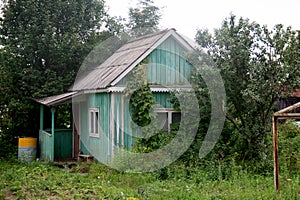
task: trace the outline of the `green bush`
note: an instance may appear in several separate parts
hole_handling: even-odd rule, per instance
[[[15,157],[17,157],[17,151],[18,153],[17,146],[17,139],[12,136],[12,134],[8,133],[7,134],[8,130],[6,133],[1,133],[0,131],[0,159],[2,158],[7,159],[11,159]]]
[[[300,168],[300,129],[297,125],[294,120],[289,120],[279,126],[278,135],[279,160],[281,171],[285,171],[290,173],[294,173],[299,172]]]

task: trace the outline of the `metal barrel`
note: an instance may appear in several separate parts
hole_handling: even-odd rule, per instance
[[[27,138],[19,138],[18,141],[18,159],[22,161],[29,162],[33,161],[36,157],[37,142],[37,138],[25,137]]]

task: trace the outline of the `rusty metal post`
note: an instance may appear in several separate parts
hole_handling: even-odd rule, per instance
[[[275,116],[272,117],[273,131],[273,147],[274,165],[274,185],[276,190],[279,191],[279,170],[278,153],[278,118]]]

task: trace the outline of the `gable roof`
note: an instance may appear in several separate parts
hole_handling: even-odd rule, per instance
[[[144,36],[138,38],[130,41],[125,44],[99,66],[92,70],[86,75],[80,79],[75,81],[74,85],[70,89],[71,91],[94,90],[107,88],[111,86],[114,86],[123,78],[137,65],[143,60],[156,48],[165,41],[168,37],[172,36],[183,46],[188,50],[193,50],[193,48],[189,42],[188,42],[173,29],[167,29],[162,31]]]

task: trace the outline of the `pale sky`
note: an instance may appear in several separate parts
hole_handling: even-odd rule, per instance
[[[244,17],[263,25],[265,24],[272,28],[276,24],[280,23],[286,26],[291,25],[293,29],[300,29],[300,0],[247,0],[249,1],[241,0],[210,0],[206,1],[200,0],[154,0],[155,5],[162,8],[162,17],[161,24],[162,28],[175,28],[180,33],[192,39],[194,39],[197,29],[202,28],[206,28],[212,31],[215,28],[219,28],[223,20],[232,13],[238,17]],[[106,0],[106,3],[109,8],[109,14],[116,16],[121,16],[127,18],[129,7],[135,7],[135,5],[138,0]]]

